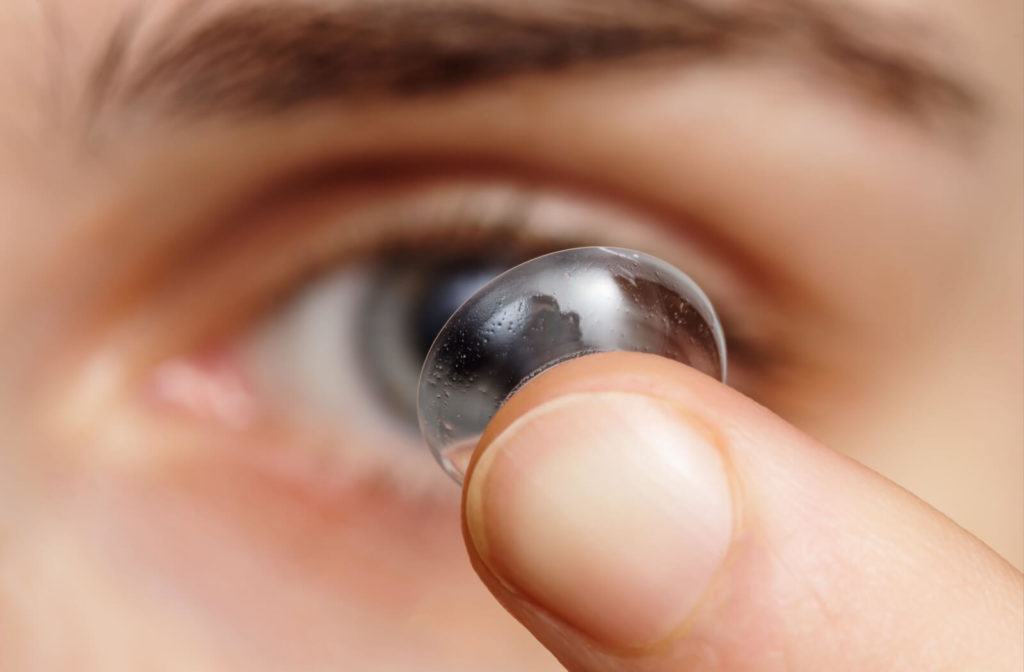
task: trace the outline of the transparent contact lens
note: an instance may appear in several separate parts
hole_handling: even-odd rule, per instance
[[[621,248],[591,247],[560,251],[528,261],[494,278],[463,303],[440,331],[428,353],[419,379],[418,410],[421,434],[446,472],[461,484],[473,451],[484,429],[505,401],[526,382],[552,366],[587,354],[610,351],[630,351],[652,353],[676,360],[723,381],[726,375],[726,353],[723,331],[709,299],[691,278],[669,264],[649,255]]]

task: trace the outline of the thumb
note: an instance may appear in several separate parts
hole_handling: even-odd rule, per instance
[[[1023,669],[1024,585],[1020,574],[978,541],[910,494],[849,459],[821,447],[745,397],[683,365],[648,354],[608,353],[588,356],[551,369],[529,383],[499,411],[479,443],[464,489],[464,529],[473,565],[493,594],[571,670],[790,669],[818,670],[949,669]]]

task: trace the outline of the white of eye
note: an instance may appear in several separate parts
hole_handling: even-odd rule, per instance
[[[360,361],[359,332],[371,281],[371,271],[364,265],[349,265],[311,284],[263,323],[242,346],[242,359],[258,389],[291,414],[316,425],[333,427],[349,438],[354,434],[371,436],[382,444],[414,444],[418,448],[419,439],[400,423],[380,404],[366,379],[364,363]]]

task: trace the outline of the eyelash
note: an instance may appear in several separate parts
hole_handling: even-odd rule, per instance
[[[664,255],[682,244],[679,236],[666,232],[666,225],[631,212],[623,212],[591,199],[509,180],[455,180],[438,180],[410,188],[380,191],[379,200],[388,202],[341,215],[342,225],[337,214],[313,214],[321,222],[303,222],[304,210],[289,211],[272,223],[269,232],[258,229],[240,232],[235,241],[226,240],[199,251],[205,261],[186,254],[182,264],[171,266],[165,275],[173,280],[170,291],[186,297],[175,302],[192,311],[196,294],[234,290],[231,315],[223,315],[223,306],[218,306],[215,323],[176,347],[195,347],[226,338],[252,320],[286,301],[300,287],[354,259],[412,258],[435,246],[442,246],[449,257],[477,255],[488,246],[502,250],[497,261],[518,262],[556,249],[591,244],[610,244],[657,251]],[[698,249],[668,259],[696,277],[715,299],[716,289],[691,270],[695,262],[708,265]],[[247,254],[272,262],[261,266],[260,279],[251,275],[252,261],[233,263]],[[763,352],[763,343],[738,343],[735,352]],[[538,211],[550,210],[551,203],[570,206],[564,218]],[[715,303],[728,320],[731,312],[728,300]],[[266,282],[268,274],[279,276],[262,287],[254,287],[253,279]],[[306,246],[293,244],[295,239],[307,239]],[[227,271],[234,264],[238,277]],[[250,239],[260,240],[263,244],[250,245]],[[192,275],[191,287],[182,280]]]
[[[284,211],[272,224],[280,225],[270,232],[255,231],[263,246],[245,240],[224,258],[224,243],[204,256],[226,265],[250,268],[255,257],[287,268],[273,271],[278,277],[261,287],[254,276],[240,283],[208,282],[202,265],[171,274],[180,292],[174,317],[179,318],[194,307],[189,301],[195,296],[217,296],[209,320],[193,319],[199,327],[194,334],[165,343],[152,365],[140,367],[150,393],[155,371],[195,374],[199,379],[229,385],[225,388],[208,387],[228,399],[244,399],[246,414],[264,407],[261,390],[251,388],[249,381],[202,368],[211,361],[198,353],[231,351],[232,344],[262,320],[274,315],[304,287],[358,259],[363,263],[397,263],[422,256],[425,249],[442,248],[449,258],[478,258],[489,250],[499,250],[495,260],[507,266],[555,249],[591,244],[609,244],[651,249],[663,256],[680,245],[681,238],[666,231],[664,224],[608,206],[599,200],[508,180],[446,179],[379,192],[360,207],[331,209],[315,223],[294,218],[304,207]],[[755,370],[757,353],[765,347],[755,339],[736,340],[729,318],[732,313],[728,301],[716,301],[730,339],[731,370]],[[367,462],[361,457],[345,458],[342,468],[351,473],[394,473],[396,456],[381,455]],[[148,399],[182,410],[201,421],[212,421],[229,427],[238,417],[197,413],[184,399],[149,394]],[[421,466],[397,477],[402,490],[422,479]],[[288,252],[285,248],[305,237],[307,254]],[[683,257],[695,262],[699,257],[692,252],[670,260],[690,271]],[[221,279],[245,280],[247,275],[222,271]],[[228,368],[240,364],[228,356]],[[714,299],[715,287],[706,286]],[[148,314],[161,315],[159,307]]]

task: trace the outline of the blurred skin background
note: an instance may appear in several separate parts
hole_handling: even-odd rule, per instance
[[[7,670],[235,669],[544,670],[558,665],[487,593],[469,567],[459,529],[459,492],[432,461],[416,432],[412,400],[420,361],[442,320],[474,287],[503,268],[551,249],[609,243],[653,252],[691,274],[714,300],[729,339],[730,383],[808,433],[899,482],[1022,567],[1022,437],[1022,6],[1017,0],[523,1],[167,0],[5,0],[0,10],[0,405],[0,668]]]

